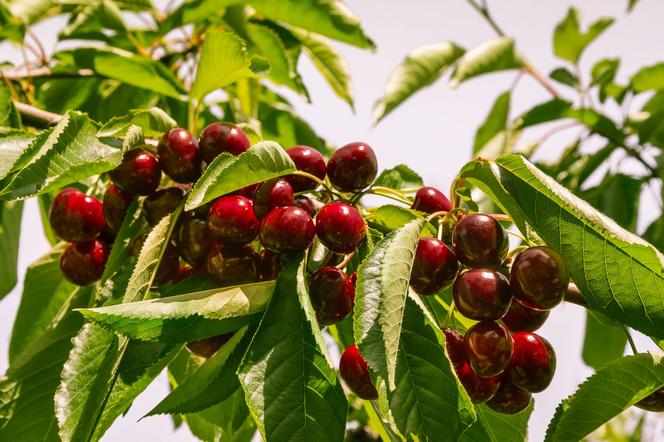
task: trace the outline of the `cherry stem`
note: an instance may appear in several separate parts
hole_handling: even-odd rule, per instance
[[[510,216],[502,214],[489,214],[487,215],[498,221],[514,222],[513,221],[513,220]]]
[[[443,211],[439,211],[431,214],[426,218],[427,222],[431,222],[434,219],[438,217],[443,217],[447,215],[451,212]]]
[[[347,254],[341,262],[335,266],[338,269],[343,269],[348,263],[352,258],[355,252],[350,252],[352,253]]]
[[[622,328],[627,338],[629,344],[631,348],[633,354],[635,355],[639,353],[637,349],[634,341],[628,328],[623,324],[621,324],[621,328]]]
[[[444,322],[443,327],[447,327],[448,324],[451,318],[453,318],[455,309],[455,304],[452,302],[449,308],[446,318]]]
[[[525,243],[531,245],[529,241],[522,235],[521,234],[508,229],[506,229],[506,232],[511,235],[522,240]]]
[[[460,202],[461,200],[460,196],[456,194],[457,189],[464,185],[464,178],[457,176],[452,183],[450,190],[450,200],[452,204],[452,208],[456,208],[460,206]]]
[[[345,197],[330,187],[327,183],[316,176],[307,172],[299,170],[295,170],[297,171],[292,172],[292,175],[297,175],[305,177],[310,179],[315,182],[322,187],[331,195],[339,197],[346,199]]]
[[[575,283],[569,283],[568,287],[564,297],[565,301],[578,305],[587,309],[589,309],[589,305],[578,288]]]
[[[360,197],[366,194],[372,194],[383,197],[392,199],[407,205],[412,205],[412,201],[408,200],[405,196],[396,194],[395,192],[384,192],[379,189],[383,188],[370,188],[364,192],[360,194]],[[359,198],[354,199],[358,200]]]

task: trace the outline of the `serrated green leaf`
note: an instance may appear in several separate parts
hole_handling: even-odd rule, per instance
[[[654,245],[660,252],[664,253],[664,216],[660,216],[651,223],[648,227],[643,235],[644,239]]]
[[[22,125],[21,118],[12,101],[11,93],[8,88],[4,83],[0,83],[0,127],[21,129]]]
[[[17,266],[19,247],[20,229],[23,210],[23,201],[5,202],[0,201],[0,299],[4,298],[14,287],[17,282]]]
[[[522,129],[555,120],[565,118],[572,105],[572,103],[566,100],[556,98],[544,103],[537,105],[525,112],[517,119],[517,123],[515,125],[517,129]]]
[[[473,425],[464,432],[459,440],[461,442],[522,442],[528,440],[528,422],[534,407],[534,401],[531,400],[530,406],[523,411],[514,415],[508,415],[496,412],[485,405],[476,406],[477,420]]]
[[[550,78],[560,83],[574,88],[578,87],[578,80],[576,76],[568,69],[563,67],[560,67],[553,70],[549,75]]]
[[[654,65],[642,68],[635,74],[631,78],[630,83],[633,89],[637,92],[643,92],[649,90],[659,90],[664,89],[664,63],[658,63]]]
[[[586,314],[585,332],[582,353],[582,360],[589,366],[597,370],[616,359],[620,358],[623,354],[627,341],[627,337],[623,329],[617,324],[612,324],[600,321],[596,316],[596,313],[589,310]]]
[[[130,110],[126,115],[115,117],[102,126],[96,134],[101,137],[118,137],[126,135],[129,129],[133,126],[139,127],[145,137],[159,138],[165,132],[177,126],[177,123],[164,111],[155,107],[148,109],[138,109]]]
[[[394,230],[402,227],[406,224],[418,218],[417,212],[407,208],[390,204],[386,204],[379,207],[374,211],[367,215],[366,219],[370,226],[383,233],[388,233]],[[433,232],[435,235],[435,230]]]
[[[450,82],[451,87],[456,87],[462,82],[474,77],[485,74],[505,70],[509,70],[522,68],[524,64],[522,57],[516,48],[514,40],[508,37],[500,37],[496,39],[488,41],[466,52],[458,61]]]
[[[375,186],[381,186],[396,189],[409,189],[418,188],[423,186],[423,180],[419,174],[404,164],[400,164],[392,168],[383,170],[373,184]]]
[[[262,132],[264,138],[278,142],[282,146],[289,146],[304,145],[312,147],[323,153],[329,155],[331,151],[324,140],[316,133],[308,123],[295,114],[290,107],[283,105],[268,104],[263,102],[259,106],[258,118],[261,122]]]
[[[617,222],[622,228],[632,231],[636,229],[639,210],[639,197],[643,184],[642,180],[637,178],[622,174],[615,174],[607,173],[601,183],[595,187],[582,191],[580,196],[587,201],[594,207]]]
[[[554,50],[554,54],[573,63],[577,63],[585,48],[603,32],[614,22],[614,18],[601,18],[591,24],[586,32],[581,32],[579,21],[580,13],[576,8],[570,7],[567,16],[555,27],[553,42]]]
[[[14,166],[16,162],[30,146],[35,138],[35,136],[19,130],[8,130],[0,132],[0,180],[4,179],[8,174],[14,170]]]
[[[510,104],[510,92],[506,91],[497,97],[485,120],[478,129],[475,136],[473,148],[473,155],[477,155],[477,153],[499,133],[506,129],[509,116]]]
[[[60,40],[81,38],[85,38],[92,34],[100,34],[106,30],[113,30],[121,33],[126,31],[126,27],[123,20],[120,9],[114,1],[110,0],[100,0],[81,5],[73,11],[69,18],[68,24],[59,33]]]

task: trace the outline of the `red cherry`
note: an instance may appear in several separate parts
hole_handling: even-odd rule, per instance
[[[211,337],[196,341],[190,342],[186,344],[187,349],[192,353],[203,358],[208,358],[215,354],[222,346],[230,340],[234,333],[230,333]]]
[[[504,380],[500,382],[500,386],[494,396],[486,403],[490,408],[498,412],[505,414],[516,414],[526,409],[530,403],[532,394],[522,389],[508,381]]]
[[[444,211],[449,212],[452,208],[449,199],[444,194],[434,187],[423,187],[417,191],[414,201],[411,207],[412,209],[427,213],[432,213]]]
[[[454,250],[457,257],[462,264],[471,267],[484,267],[497,268],[507,253],[509,244],[506,232],[500,224],[493,218],[489,216],[481,214],[473,214],[464,216],[457,224],[454,233]]]
[[[189,183],[194,181],[201,175],[201,159],[199,154],[197,142],[191,134],[184,129],[178,128],[170,130],[164,134],[159,143],[158,148],[159,161],[164,172],[175,181],[179,183]]]
[[[109,249],[107,245],[100,241],[94,240],[92,241],[73,243],[68,246],[61,256],[60,263],[61,270],[65,278],[76,285],[83,286],[93,283],[101,278],[109,253]]]
[[[435,238],[428,237],[419,239],[413,263],[410,280],[410,284],[414,291],[421,295],[434,295],[454,281],[458,271],[458,262],[453,252],[441,241]]]
[[[254,198],[254,212],[259,219],[264,218],[268,212],[278,207],[285,206],[294,206],[294,192],[289,182],[283,179],[277,178],[262,183],[256,190]]]
[[[459,370],[467,361],[467,355],[464,342],[464,337],[456,330],[449,328],[442,328],[441,330],[445,336],[446,349],[449,359],[456,370]]]
[[[319,212],[316,218],[316,233],[322,244],[332,251],[338,253],[346,254],[354,251],[364,239],[366,235],[366,223],[357,209],[343,202],[333,202],[323,207]]]
[[[228,286],[245,284],[257,281],[259,276],[260,256],[248,246],[222,246],[220,247],[215,247],[209,252],[206,262],[206,267],[208,274],[214,278],[224,286]]]
[[[353,309],[355,293],[355,287],[349,276],[341,270],[331,266],[324,266],[312,273],[309,278],[309,296],[313,305],[318,321],[320,325],[328,325],[336,323],[348,316]]]
[[[489,377],[498,375],[506,369],[512,356],[513,350],[513,341],[508,329],[498,322],[479,322],[467,331],[464,340],[469,362],[474,372],[480,377]]]
[[[570,279],[569,271],[561,256],[551,248],[545,246],[529,247],[517,255],[512,265],[510,282],[513,295],[523,303],[532,308],[544,310],[548,310],[559,304],[564,298]]]
[[[57,235],[63,240],[73,242],[79,242],[90,241],[97,237],[106,227],[106,221],[104,216],[103,205],[97,198],[87,195],[77,189],[69,188],[60,192],[55,198],[52,204],[50,212],[50,224]]]
[[[555,352],[549,342],[540,336],[529,332],[516,333],[512,336],[514,343],[514,351],[509,365],[505,373],[504,378],[508,379],[514,384],[532,393],[540,392],[547,388],[551,381],[555,372],[556,364],[556,357]]]
[[[184,199],[187,193],[182,189],[178,187],[169,187],[169,188],[158,190],[146,198],[143,203],[143,207],[146,218],[151,226],[157,225],[164,217],[169,215],[174,212]]]
[[[216,200],[211,207],[208,218],[208,227],[213,238],[225,245],[239,246],[247,244],[254,240],[259,232],[260,223],[254,212],[252,201],[242,196],[225,196]]]
[[[377,160],[374,151],[369,145],[359,142],[352,142],[336,150],[328,162],[327,173],[331,183],[340,190],[350,192],[364,189],[372,183],[376,177],[377,173]]]
[[[500,386],[500,378],[497,376],[482,378],[478,377],[467,362],[464,362],[461,367],[456,372],[459,380],[468,394],[472,402],[475,404],[483,403],[492,398]]]
[[[501,273],[486,269],[476,268],[464,272],[455,280],[453,288],[453,296],[455,305],[459,312],[468,318],[481,321],[491,321],[499,319],[507,313],[511,300],[509,281]]]
[[[305,251],[310,245],[315,234],[314,224],[309,215],[301,209],[291,206],[289,207],[279,207],[268,213],[261,223],[259,238],[261,243],[265,249],[278,254],[287,255]]]
[[[238,155],[246,151],[250,146],[250,141],[242,129],[232,124],[220,123],[212,123],[205,128],[202,132],[199,141],[200,154],[203,160],[207,163],[212,162],[214,158],[224,151],[234,155]]]
[[[294,203],[295,206],[307,212],[312,218],[316,215],[317,209],[315,204],[313,200],[305,196],[299,196],[295,198]]]
[[[118,187],[127,192],[136,195],[148,195],[155,191],[158,187],[161,179],[161,167],[156,157],[149,151],[142,149],[137,149],[125,152],[122,163],[109,173],[110,178]]]
[[[230,195],[236,195],[243,196],[249,199],[253,199],[255,195],[257,190],[261,183],[256,183],[244,187],[231,193]]]
[[[111,233],[117,233],[121,225],[125,215],[134,198],[132,194],[124,191],[114,184],[112,182],[107,188],[103,197],[103,211],[107,225]]]
[[[205,270],[201,267],[193,267],[189,265],[184,265],[179,268],[178,272],[171,282],[174,284],[176,284],[190,277],[198,275],[203,274]]]
[[[378,393],[376,388],[371,379],[367,363],[360,353],[356,345],[352,343],[343,353],[340,360],[339,368],[340,376],[351,390],[360,398],[368,400],[378,399]]]
[[[308,173],[315,176],[323,181],[326,174],[327,168],[324,158],[321,153],[313,148],[306,146],[295,146],[286,151],[295,164],[297,169]],[[303,176],[291,175],[286,178],[295,192],[305,191],[314,189],[319,185],[314,181]]]
[[[664,388],[662,388],[647,396],[643,399],[636,403],[635,406],[644,410],[649,411],[656,412],[660,412],[664,411]]]
[[[503,323],[513,332],[525,331],[532,332],[540,328],[549,316],[550,311],[545,311],[533,309],[524,305],[518,299],[513,298],[509,309],[507,313],[502,319]]]
[[[180,222],[177,231],[177,244],[180,255],[187,262],[195,266],[202,266],[205,262],[206,257],[212,245],[212,241],[206,220],[193,217],[185,217]]]

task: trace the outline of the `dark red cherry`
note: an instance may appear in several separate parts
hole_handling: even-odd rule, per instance
[[[158,150],[159,162],[164,172],[175,181],[179,183],[189,183],[194,181],[201,175],[201,159],[199,154],[197,142],[193,136],[185,129],[178,128],[170,130],[164,134],[159,143]]]
[[[377,176],[377,160],[373,149],[367,144],[359,142],[352,142],[336,150],[333,154],[328,163],[327,170],[327,174],[332,185],[341,190],[348,192],[362,190],[371,184]]]
[[[366,223],[357,209],[351,205],[341,202],[333,202],[323,207],[319,212],[316,218],[316,233],[321,243],[333,252],[345,254],[353,252],[360,244],[364,239],[366,235]]]
[[[455,254],[461,263],[470,267],[486,267],[497,268],[505,256],[508,250],[508,240],[507,235],[503,227],[493,218],[489,216],[481,214],[473,214],[464,216],[457,224],[453,236]]]
[[[173,280],[178,274],[180,267],[178,250],[173,244],[169,243],[164,251],[162,258],[154,276],[152,284],[154,286],[158,286]],[[138,257],[145,242],[149,234],[144,234],[137,237],[132,241],[129,255],[132,256]]]
[[[155,155],[148,151],[143,149],[137,149],[125,152],[122,163],[109,173],[110,178],[118,187],[127,192],[136,195],[148,195],[155,191],[158,187],[161,179],[161,167]]]
[[[412,209],[427,213],[432,213],[444,211],[449,212],[452,208],[449,199],[444,194],[434,187],[423,187],[417,191],[414,201],[411,207]]]
[[[569,271],[561,256],[551,248],[544,246],[539,246],[526,249],[517,255],[512,265],[510,281],[513,296],[529,307],[544,310],[548,310],[559,304],[563,299],[569,283],[570,277]]]
[[[506,380],[502,380],[498,389],[494,395],[486,404],[488,406],[495,411],[505,414],[516,414],[526,409],[530,403],[532,395],[526,391]]]
[[[509,363],[513,353],[513,341],[508,329],[498,322],[479,322],[467,331],[464,340],[469,362],[474,372],[480,377],[489,377],[498,375],[506,369]]]
[[[261,280],[266,281],[278,279],[277,278],[283,266],[282,263],[282,257],[268,250],[264,250],[260,253],[261,263],[261,268],[260,270]]]
[[[284,179],[278,178],[263,182],[256,190],[253,205],[256,216],[260,219],[264,218],[268,212],[278,207],[285,206],[294,206],[294,192],[289,182]]]
[[[434,295],[454,281],[458,271],[458,262],[453,252],[441,241],[432,237],[428,237],[419,239],[413,263],[410,280],[410,285],[416,293],[423,295]]]
[[[236,195],[243,196],[249,199],[253,199],[257,190],[261,183],[256,183],[244,187],[231,193],[230,195]]]
[[[305,196],[299,196],[295,198],[294,203],[295,206],[307,212],[312,218],[316,215],[317,209],[316,205],[313,200]]]
[[[90,241],[97,237],[106,227],[106,221],[104,215],[103,206],[101,201],[78,190],[73,188],[69,188],[62,191],[55,197],[50,210],[50,223],[54,231],[61,239],[71,242],[79,242]]]
[[[111,233],[117,233],[121,225],[125,215],[134,198],[132,194],[124,191],[114,184],[112,182],[106,189],[103,198],[103,211],[107,225]]]
[[[149,196],[144,200],[143,207],[146,218],[151,226],[154,226],[160,222],[162,218],[171,214],[181,203],[185,199],[186,192],[182,189],[178,187],[169,187],[155,192]]]
[[[309,296],[315,311],[317,319],[320,325],[328,325],[336,323],[348,316],[353,309],[355,293],[355,287],[349,276],[341,270],[331,266],[324,266],[312,273],[309,278]]]
[[[260,260],[259,255],[248,246],[223,246],[219,247],[213,247],[207,256],[206,265],[207,273],[224,286],[228,286],[245,284],[257,281],[259,276]]]
[[[460,368],[456,372],[459,380],[468,394],[472,402],[475,404],[483,403],[492,398],[500,386],[500,378],[497,376],[482,378],[478,377],[473,371],[468,362],[464,362]]]
[[[491,321],[499,319],[507,313],[512,299],[509,282],[501,273],[487,269],[478,268],[465,271],[458,276],[453,286],[453,296],[455,305],[459,312],[468,318],[480,321]]]
[[[297,169],[315,176],[323,181],[326,174],[327,168],[324,158],[321,153],[311,147],[305,146],[296,146],[287,150],[287,153],[295,164]],[[317,182],[303,176],[291,175],[286,178],[295,192],[305,191],[314,189],[318,186]]]
[[[378,399],[378,393],[376,388],[371,379],[367,363],[360,353],[356,345],[352,343],[343,353],[340,360],[339,369],[340,375],[348,387],[360,398],[368,400]]]
[[[545,311],[533,309],[524,305],[515,298],[513,298],[509,309],[507,313],[502,319],[503,323],[513,332],[525,331],[532,332],[540,328],[549,316],[550,311]]]
[[[509,365],[504,375],[504,379],[509,379],[512,383],[532,393],[537,393],[542,391],[547,388],[551,381],[555,372],[556,364],[556,358],[555,351],[547,340],[538,335],[528,332],[519,332],[512,336],[514,344],[514,351]]]
[[[446,349],[449,359],[456,370],[459,370],[467,361],[467,356],[464,341],[464,336],[455,330],[450,328],[442,328],[441,330],[445,336]]]
[[[212,239],[207,225],[207,221],[199,218],[191,217],[185,217],[179,224],[177,232],[177,244],[180,255],[185,261],[194,266],[202,266],[205,262],[206,257],[212,245]]]
[[[644,410],[655,412],[660,412],[664,411],[664,388],[662,388],[647,396],[643,399],[636,403],[635,406]]]
[[[197,275],[203,274],[206,270],[202,267],[193,267],[189,265],[183,265],[179,268],[178,272],[172,281],[173,284],[177,284],[187,278]]]
[[[255,214],[253,208],[253,203],[248,198],[241,196],[233,195],[222,197],[216,200],[211,207],[208,218],[208,227],[213,238],[225,245],[239,246],[247,244],[254,240],[259,232],[260,223]]]
[[[230,340],[233,335],[233,332],[225,334],[211,337],[196,341],[193,341],[186,344],[187,349],[192,353],[203,358],[208,358],[215,354],[222,346]]]
[[[214,158],[224,151],[234,155],[238,155],[246,151],[250,146],[250,142],[244,131],[235,125],[223,123],[212,123],[203,130],[199,139],[199,144],[200,154],[203,160],[207,163],[212,162]]]
[[[109,249],[107,245],[101,241],[93,240],[92,241],[73,243],[68,246],[61,256],[60,263],[61,270],[65,278],[76,285],[84,286],[93,283],[101,278],[109,253]]]
[[[310,246],[315,234],[315,228],[310,216],[303,210],[293,206],[288,207],[279,207],[268,213],[261,223],[259,238],[261,243],[265,249],[278,254],[286,255],[305,251]]]

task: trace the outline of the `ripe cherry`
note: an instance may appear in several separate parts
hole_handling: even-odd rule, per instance
[[[365,188],[373,182],[377,174],[377,160],[373,149],[367,144],[359,142],[352,142],[336,150],[328,162],[327,173],[331,183],[337,188],[345,192],[357,191]]]
[[[664,411],[664,388],[662,388],[647,396],[635,404],[635,406],[644,410],[656,412],[660,412]]]
[[[525,331],[532,332],[540,328],[549,316],[550,311],[545,311],[533,309],[524,305],[518,299],[513,298],[509,309],[507,313],[502,319],[503,323],[513,332]]]
[[[107,245],[101,241],[95,240],[90,241],[73,243],[68,246],[60,257],[60,268],[65,278],[76,285],[84,286],[93,283],[101,278],[109,253],[109,249]]]
[[[465,347],[463,335],[454,329],[448,328],[442,328],[441,330],[445,336],[446,349],[449,359],[456,370],[460,370],[463,365],[467,362],[467,355]]]
[[[444,194],[434,187],[423,187],[417,191],[414,201],[411,207],[412,209],[427,213],[432,213],[444,211],[449,212],[452,207],[450,201]]]
[[[460,381],[467,393],[473,403],[477,404],[485,402],[493,397],[500,385],[500,378],[496,376],[481,378],[474,373],[468,362],[464,362],[460,368],[455,370]]]
[[[257,281],[259,275],[260,259],[259,255],[248,246],[223,246],[219,247],[213,247],[207,256],[206,265],[207,273],[224,286],[228,286],[245,284]]]
[[[106,227],[106,221],[104,215],[102,202],[96,198],[88,195],[74,188],[69,188],[60,192],[55,198],[52,204],[50,212],[50,223],[54,231],[61,239],[71,242],[79,242],[90,241],[97,237]]]
[[[222,152],[226,152],[234,155],[238,155],[246,151],[250,146],[250,141],[242,129],[232,124],[220,123],[212,123],[205,128],[201,133],[198,146],[200,150],[200,155],[205,162],[209,163]]]
[[[294,205],[308,213],[312,218],[316,215],[317,209],[316,205],[313,200],[305,196],[297,196],[294,201]]]
[[[455,254],[461,263],[470,267],[484,267],[497,268],[506,255],[508,248],[508,240],[506,232],[500,224],[493,218],[489,216],[481,214],[473,214],[464,216],[457,224],[453,236]]]
[[[148,151],[143,149],[136,149],[125,153],[123,159],[122,163],[109,173],[110,178],[118,187],[127,192],[136,195],[148,195],[155,191],[158,187],[161,179],[161,167],[155,155]]]
[[[208,358],[212,356],[226,343],[230,340],[233,335],[232,331],[231,333],[205,338],[201,340],[190,342],[186,344],[187,349],[192,353],[203,358]]]
[[[207,225],[207,221],[202,219],[191,216],[187,216],[180,221],[177,232],[177,244],[180,255],[185,261],[194,266],[200,266],[204,264],[207,255],[212,245],[212,239]]]
[[[487,406],[496,411],[505,414],[516,414],[526,409],[530,403],[531,398],[532,396],[530,392],[526,391],[506,380],[502,380],[498,389],[492,398],[487,402]]]
[[[562,301],[566,292],[570,278],[569,271],[561,256],[551,248],[545,246],[529,247],[517,255],[512,265],[510,282],[513,295],[527,306],[537,309],[548,310],[554,307]]]
[[[125,215],[134,198],[132,194],[124,191],[114,184],[112,182],[106,189],[103,198],[103,211],[107,225],[109,228],[111,233],[117,233],[121,225]]]
[[[532,393],[540,392],[547,388],[551,381],[555,372],[556,364],[556,357],[555,352],[549,342],[540,336],[529,332],[519,332],[512,336],[514,344],[514,351],[509,365],[504,375],[504,379],[508,379],[514,384]]]
[[[254,240],[259,232],[260,223],[255,214],[253,208],[253,203],[248,198],[241,196],[233,195],[222,197],[216,200],[211,207],[208,217],[208,227],[213,238],[225,245],[239,246],[247,244]]]
[[[284,179],[277,178],[263,182],[256,190],[253,205],[256,216],[260,219],[264,218],[268,212],[278,207],[285,206],[294,206],[294,192],[289,182]]]
[[[509,281],[501,273],[486,269],[477,268],[462,272],[453,284],[453,296],[455,305],[459,312],[468,318],[480,321],[489,321],[498,320],[506,314],[509,308],[512,297],[510,293]]]
[[[341,202],[333,202],[323,207],[319,212],[316,218],[316,233],[321,243],[333,252],[345,254],[352,252],[357,248],[364,239],[366,235],[366,223],[357,209],[351,205]]]
[[[260,272],[261,280],[266,281],[278,279],[277,278],[279,274],[282,269],[282,257],[268,250],[263,250],[260,254],[261,264],[260,268]]]
[[[311,147],[305,146],[295,146],[286,151],[295,164],[297,169],[315,176],[321,180],[323,180],[326,174],[327,168],[324,158],[321,153]],[[286,178],[295,192],[305,191],[314,189],[319,185],[315,181],[306,177],[295,175],[291,175]]]
[[[352,343],[343,353],[340,360],[339,368],[340,376],[351,390],[360,398],[368,400],[378,399],[378,393],[376,388],[371,379],[367,362],[360,353],[356,345]]]
[[[458,262],[453,252],[441,241],[432,237],[426,237],[419,240],[413,263],[410,280],[410,284],[414,291],[421,295],[434,295],[454,281],[458,271]]]
[[[349,276],[341,270],[331,266],[324,266],[312,273],[309,278],[309,296],[315,311],[317,319],[320,325],[328,325],[336,323],[348,316],[353,309],[355,293],[355,287]]]
[[[513,341],[508,329],[498,322],[479,322],[468,330],[464,338],[465,345],[471,367],[476,374],[480,377],[488,377],[495,376],[503,372],[507,368],[513,353]]]
[[[158,286],[173,280],[178,274],[180,267],[178,250],[173,244],[169,243],[165,249],[158,267],[156,271],[152,282],[153,286]],[[129,256],[138,257],[149,234],[144,234],[137,237],[132,241]]]
[[[315,234],[315,228],[310,216],[304,210],[291,206],[289,207],[279,207],[268,213],[261,223],[259,237],[260,241],[264,248],[274,253],[286,255],[305,251],[310,245]]]
[[[155,192],[149,196],[144,200],[143,207],[146,218],[151,226],[154,226],[160,222],[162,218],[171,214],[180,204],[184,200],[186,193],[184,190],[178,187],[169,187]]]
[[[159,162],[164,172],[175,181],[179,183],[189,183],[194,181],[200,176],[201,170],[201,161],[196,140],[187,130],[179,128],[169,130],[164,134],[159,143],[158,150]]]

